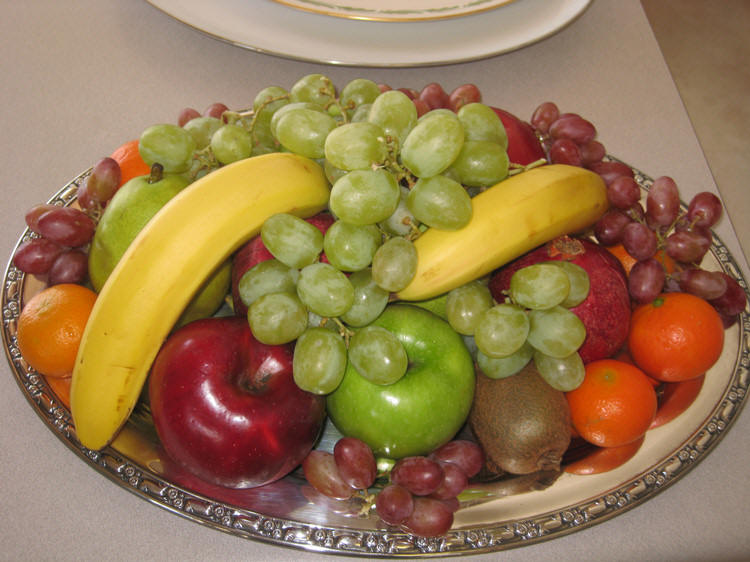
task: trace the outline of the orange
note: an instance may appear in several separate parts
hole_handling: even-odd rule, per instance
[[[116,149],[111,155],[114,160],[118,162],[121,172],[121,180],[120,185],[124,185],[126,182],[135,177],[150,174],[150,167],[143,160],[138,150],[139,140],[135,139],[127,142]]]
[[[702,375],[685,381],[670,383],[663,383],[663,387],[659,400],[659,404],[656,415],[650,428],[651,429],[661,426],[675,418],[683,412],[692,404],[699,394],[706,376]]]
[[[70,410],[70,397],[72,377],[59,377],[45,376],[45,379],[50,388],[61,402]]]
[[[48,287],[37,294],[26,303],[19,316],[17,331],[17,341],[20,352],[28,364],[41,374],[51,377],[66,377],[72,374],[78,349],[85,326],[96,299],[96,293],[86,287],[75,284],[61,284]]]
[[[606,247],[606,249],[616,257],[622,264],[628,276],[633,266],[638,261],[630,255],[621,243],[615,245]],[[673,259],[664,252],[664,250],[658,250],[655,256],[656,259],[661,262],[665,269],[666,273],[673,273],[675,270],[675,263]]]
[[[602,447],[616,447],[634,442],[645,434],[654,419],[657,409],[657,396],[654,388],[645,375],[638,367],[628,363],[612,359],[603,359],[588,363],[585,368],[584,380],[578,388],[566,393],[570,409],[572,425],[581,437],[590,443]]]
[[[722,352],[724,340],[724,328],[721,318],[715,309],[705,300],[688,293],[673,292],[662,294],[652,302],[637,306],[631,317],[631,327],[628,343],[628,349],[636,365],[649,375],[661,381],[672,382],[688,380],[704,374],[718,359]]]

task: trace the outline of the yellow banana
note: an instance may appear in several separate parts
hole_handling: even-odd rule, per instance
[[[511,177],[473,197],[473,215],[466,227],[453,231],[429,229],[415,240],[418,258],[417,271],[411,283],[396,295],[400,300],[415,301],[431,298],[483,276],[528,251],[560,235],[577,232],[591,225],[604,213],[608,206],[605,184],[599,175],[579,167],[555,164],[534,168]]]
[[[157,352],[187,304],[208,276],[247,240],[257,233],[267,217],[280,212],[287,212],[305,218],[325,209],[329,194],[329,185],[320,166],[312,160],[288,153],[273,153],[240,161],[221,168],[194,182],[166,204],[137,236],[119,262],[100,292],[85,328],[73,373],[71,393],[71,409],[77,437],[85,447],[98,450],[110,442],[127,419],[137,400]]]

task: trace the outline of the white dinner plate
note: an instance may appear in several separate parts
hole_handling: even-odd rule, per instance
[[[305,61],[341,65],[377,67],[404,67],[453,63],[474,60],[515,50],[555,34],[584,12],[592,0],[516,0],[488,11],[446,19],[412,22],[367,21],[334,17],[301,10],[270,0],[215,0],[209,3],[202,0],[147,0],[150,4],[183,23],[216,38],[253,51]]]
[[[517,0],[411,0],[407,3],[402,0],[347,0],[343,2],[316,0],[274,0],[278,3],[314,13],[338,17],[376,21],[389,21],[396,22],[434,20],[469,15],[493,9]]]

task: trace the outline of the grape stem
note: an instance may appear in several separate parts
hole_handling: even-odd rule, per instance
[[[509,169],[508,176],[512,176],[537,167],[548,164],[548,162],[545,158],[541,158],[526,165],[514,163],[510,163]]]

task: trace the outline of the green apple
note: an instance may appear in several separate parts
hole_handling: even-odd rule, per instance
[[[189,184],[189,180],[181,175],[152,173],[152,175],[133,178],[120,188],[106,206],[97,226],[89,251],[89,277],[95,290],[99,292],[114,268],[137,235],[153,216],[170,200]],[[221,306],[229,289],[231,273],[231,267],[228,261],[226,265],[220,266],[213,275],[209,277],[184,312],[179,324],[183,324],[190,320],[211,315]]]
[[[328,414],[336,427],[342,434],[359,438],[367,443],[377,455],[395,459],[417,455],[425,455],[452,439],[464,424],[472,404],[475,385],[475,375],[473,361],[461,337],[446,322],[430,311],[407,304],[390,304],[373,324],[389,329],[403,344],[409,360],[409,368],[402,378],[390,385],[379,385],[366,380],[350,364],[339,387],[327,397]]]

